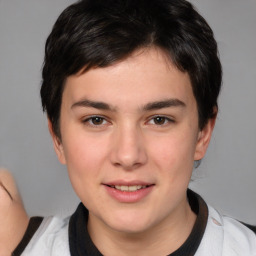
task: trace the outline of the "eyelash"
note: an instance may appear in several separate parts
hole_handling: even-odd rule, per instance
[[[86,125],[96,127],[100,127],[106,125],[108,122],[106,118],[101,116],[91,116],[81,121]],[[104,122],[104,124],[100,123],[101,124],[94,124],[93,121],[94,120],[96,119],[101,119],[99,120]]]
[[[95,116],[91,116],[81,121],[84,123],[84,124],[93,127],[101,127],[107,125],[109,122],[105,117],[96,115]],[[155,125],[159,127],[162,127],[175,122],[174,120],[168,117],[160,115],[156,115],[151,117],[150,117],[146,123],[146,124]],[[156,123],[157,119],[160,119],[164,122],[159,124]],[[93,123],[95,120],[97,123],[97,118],[100,123],[98,124]],[[153,121],[155,123],[149,123]]]
[[[148,122],[149,123],[152,121],[156,121],[157,118],[163,119],[164,121],[164,123],[162,124],[156,124],[155,122],[151,125],[161,126],[159,127],[164,126],[165,126],[171,123],[172,123],[176,122],[172,119],[168,117],[160,115],[156,115],[152,117],[151,117]]]

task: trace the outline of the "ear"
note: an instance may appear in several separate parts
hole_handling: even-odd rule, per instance
[[[215,110],[216,113],[213,118],[209,119],[208,121],[202,130],[199,131],[198,136],[195,153],[194,156],[194,160],[201,160],[204,156],[207,150],[208,146],[209,145],[213,130],[215,125],[217,113],[217,109],[216,112]]]
[[[64,152],[63,147],[61,140],[55,133],[53,129],[52,123],[48,118],[48,128],[52,138],[53,142],[54,149],[61,164],[66,164],[66,161]]]

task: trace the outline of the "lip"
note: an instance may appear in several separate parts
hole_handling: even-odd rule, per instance
[[[116,180],[114,181],[103,183],[103,185],[112,186],[120,185],[127,186],[133,186],[138,185],[147,186],[154,185],[153,183],[137,180],[128,181],[120,180]]]
[[[105,187],[106,191],[110,197],[119,202],[124,203],[135,203],[140,201],[147,197],[152,191],[154,187],[155,184],[145,182],[137,180],[131,181],[116,180],[116,181],[101,184]],[[147,186],[146,188],[142,188],[136,191],[123,191],[116,189],[110,186],[118,186],[116,185],[123,186],[133,186],[138,185]]]

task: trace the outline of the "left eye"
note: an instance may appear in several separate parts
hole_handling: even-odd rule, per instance
[[[84,120],[83,123],[87,123],[89,125],[97,126],[104,125],[108,122],[105,119],[105,118],[98,116],[93,116],[95,117],[91,117]]]
[[[164,125],[168,123],[173,122],[171,119],[164,116],[157,116],[153,117],[151,120],[150,118],[149,124],[160,125],[158,126]]]

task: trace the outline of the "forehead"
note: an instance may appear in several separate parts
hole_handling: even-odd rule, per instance
[[[138,51],[134,53],[126,59],[107,67],[101,68],[94,68],[87,71],[78,73],[67,78],[63,95],[63,103],[71,104],[84,98],[111,103],[113,105],[122,106],[129,105],[134,103],[139,104],[146,104],[151,101],[155,101],[166,98],[176,98],[187,103],[194,100],[190,79],[188,74],[177,69],[166,54],[161,50],[154,48],[149,48]]]

